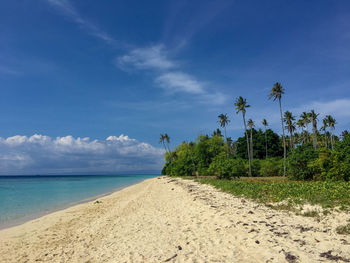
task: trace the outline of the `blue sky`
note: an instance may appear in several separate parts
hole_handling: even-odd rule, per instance
[[[64,138],[70,138],[70,148],[80,138],[90,138],[79,154],[88,154],[89,169],[104,172],[140,170],[157,170],[161,165],[161,150],[158,144],[159,134],[168,132],[174,145],[184,140],[194,139],[201,133],[210,133],[217,128],[217,115],[227,112],[231,120],[227,135],[237,138],[242,132],[242,119],[235,114],[233,104],[236,97],[243,95],[251,106],[247,114],[259,128],[262,118],[266,118],[274,130],[279,131],[278,104],[268,100],[267,95],[273,84],[278,80],[285,87],[286,93],[283,99],[284,110],[290,110],[296,115],[313,108],[320,113],[320,119],[326,114],[332,114],[337,120],[336,133],[350,128],[350,1],[344,1],[125,1],[59,0],[11,1],[1,2],[0,15],[0,82],[1,86],[0,113],[0,166],[10,173],[24,157],[27,161],[15,173],[20,173],[25,169],[30,172],[50,172],[50,165],[41,170],[40,166],[46,159],[37,160],[38,137],[30,140],[34,134],[42,135],[50,149]],[[114,162],[104,171],[91,164],[96,155],[90,148],[95,140],[102,145],[108,144],[106,138],[113,136],[123,142],[124,134],[136,148],[146,144],[149,151],[140,159],[122,156],[125,164],[121,167],[117,157],[113,155]],[[86,171],[67,163],[63,170],[51,169],[52,172]],[[8,140],[19,140],[15,148],[9,146]],[[158,161],[150,162],[149,156],[153,156]],[[132,161],[138,163],[138,169],[131,165]],[[21,156],[24,150],[26,157]]]

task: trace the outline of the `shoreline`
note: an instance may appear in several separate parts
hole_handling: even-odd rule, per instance
[[[325,261],[336,258],[340,261],[350,260],[350,236],[340,235],[335,232],[335,227],[350,219],[350,214],[332,214],[323,220],[318,221],[313,218],[305,217],[285,211],[274,210],[257,203],[219,191],[211,186],[177,178],[155,177],[124,188],[109,195],[99,198],[100,203],[90,202],[81,204],[55,212],[15,227],[0,230],[0,262],[7,262],[117,262],[159,262],[314,262]]]
[[[79,201],[75,201],[67,204],[61,205],[59,205],[54,208],[43,211],[38,212],[21,218],[16,219],[9,223],[0,223],[0,231],[3,230],[21,225],[34,220],[51,214],[60,211],[82,204],[89,203],[87,202],[92,202],[100,198],[110,195],[123,189],[130,186],[141,183],[144,181],[153,178],[147,178],[139,181],[135,183],[133,183],[129,185],[118,187],[105,193],[89,197]]]

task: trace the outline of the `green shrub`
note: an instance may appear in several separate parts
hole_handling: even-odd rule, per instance
[[[333,180],[342,180],[349,181],[350,179],[350,134],[347,134],[343,139],[342,141],[337,143],[335,148],[332,153],[333,161],[332,168],[330,169],[329,170],[327,175],[328,179]]]
[[[269,177],[282,175],[281,174],[283,162],[283,159],[277,158],[267,158],[269,159],[261,160],[260,166],[261,164],[260,171],[260,176]]]
[[[312,146],[306,145],[302,145],[294,149],[292,153],[288,156],[287,169],[288,167],[287,172],[289,177],[295,180],[312,180],[314,176],[314,167],[310,167],[309,163],[317,159],[318,155],[317,151],[314,150]]]
[[[252,175],[253,177],[257,177],[260,176],[261,162],[262,161],[258,159],[254,159],[251,161]]]
[[[332,168],[333,162],[330,149],[323,148],[319,150],[318,151],[318,158],[308,163],[308,168],[313,175],[313,179],[316,180],[327,180],[331,179],[332,180],[329,176],[329,170]]]
[[[255,177],[261,176],[260,175],[260,160],[258,159],[253,159],[251,162],[252,176]],[[249,174],[249,161],[247,160],[245,160],[245,176],[248,176]]]
[[[208,174],[217,176],[218,178],[223,179],[229,179],[233,177],[239,177],[243,175],[245,175],[245,170],[244,161],[240,159],[231,158],[227,158],[225,153],[222,153],[215,157],[210,165],[208,170]]]

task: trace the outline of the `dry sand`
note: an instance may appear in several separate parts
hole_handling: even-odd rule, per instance
[[[295,215],[289,212],[277,211],[255,203],[220,192],[207,185],[200,185],[192,181],[162,177],[148,180],[99,199],[102,203],[90,202],[59,211],[21,225],[0,231],[0,262],[38,262],[42,261],[57,262],[314,262],[343,261],[350,260],[350,237],[334,233],[337,225],[344,224],[350,215],[342,214],[334,214],[318,222],[314,219]]]

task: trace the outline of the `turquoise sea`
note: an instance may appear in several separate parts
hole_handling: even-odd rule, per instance
[[[107,194],[113,191],[142,181],[149,178],[155,177],[160,175],[115,175],[111,176],[93,175],[74,175],[70,176],[0,176],[0,228],[3,228],[19,224],[29,220],[57,210],[65,208],[75,204],[90,200],[102,195]]]

